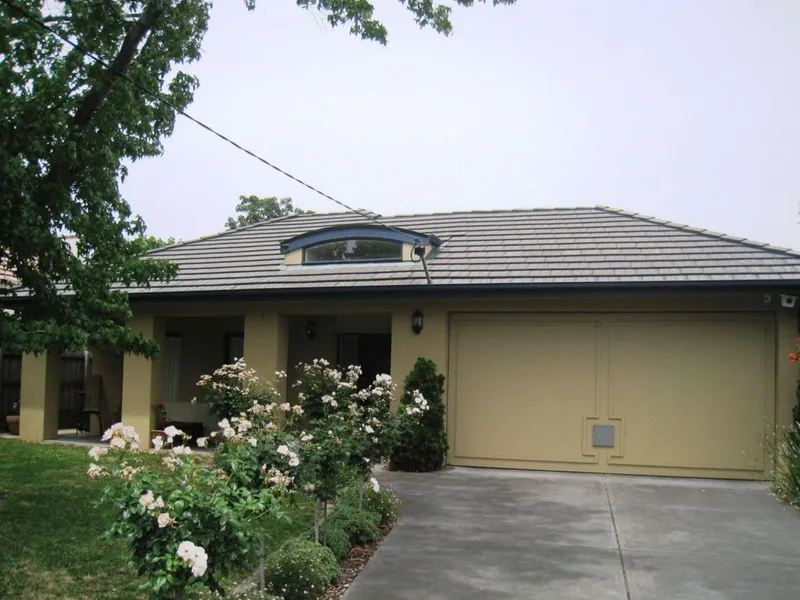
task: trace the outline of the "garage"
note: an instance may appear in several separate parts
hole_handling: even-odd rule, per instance
[[[773,315],[753,313],[683,313],[537,314],[459,313],[451,315],[448,402],[448,432],[452,465],[661,475],[759,479],[769,476],[768,435],[775,420],[775,329]]]

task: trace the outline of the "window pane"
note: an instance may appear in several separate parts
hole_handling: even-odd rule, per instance
[[[370,239],[357,239],[322,243],[305,249],[304,256],[304,262],[308,263],[352,261],[402,260],[402,242]]]

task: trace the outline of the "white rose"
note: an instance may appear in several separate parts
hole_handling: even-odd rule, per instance
[[[94,460],[98,460],[102,456],[108,453],[108,449],[104,447],[98,446],[93,446],[89,452],[89,456]]]
[[[380,491],[380,486],[377,480],[373,477],[372,476],[369,480],[372,486],[374,492],[377,493]]]
[[[173,520],[168,513],[160,513],[157,518],[157,523],[158,521],[159,528],[163,528],[174,522],[174,518]]]

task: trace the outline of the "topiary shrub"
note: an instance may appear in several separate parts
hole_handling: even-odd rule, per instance
[[[352,545],[367,543],[377,539],[380,534],[379,526],[380,520],[380,515],[376,513],[363,509],[348,505],[337,504],[335,509],[328,522],[328,527],[339,528],[344,531]]]
[[[267,557],[265,568],[265,577],[270,592],[275,594],[284,600],[302,600],[319,598],[338,577],[339,570],[337,560],[330,549],[313,541],[301,538],[294,538]]]
[[[448,446],[445,430],[445,410],[443,398],[445,377],[437,372],[435,362],[419,357],[404,382],[404,391],[398,411],[397,427],[392,445],[389,466],[393,470],[416,472],[423,472],[439,470],[443,467]],[[428,406],[417,419],[410,412],[415,411],[419,405],[419,393],[423,397]]]
[[[400,501],[394,493],[385,487],[376,492],[371,486],[365,485],[363,490],[362,505],[363,508],[380,516],[379,526],[388,526],[396,521],[399,513]],[[359,502],[360,489],[360,485],[350,485],[341,490],[339,497],[339,503],[357,507]]]

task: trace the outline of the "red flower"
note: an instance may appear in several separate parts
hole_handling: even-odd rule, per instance
[[[793,362],[798,362],[799,357],[800,359],[800,354],[798,353],[790,353],[789,356],[790,361]]]

